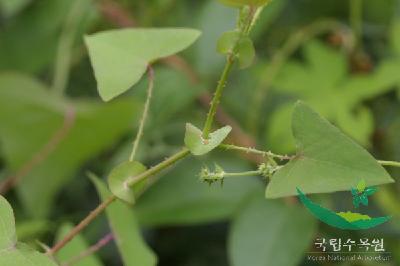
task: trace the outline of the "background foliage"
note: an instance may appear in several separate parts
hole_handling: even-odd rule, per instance
[[[208,105],[206,92],[214,87],[225,58],[216,52],[216,42],[221,33],[234,28],[236,11],[213,0],[202,1],[174,0],[0,0],[0,178],[19,176],[18,186],[6,196],[15,211],[18,240],[36,246],[35,239],[52,244],[54,235],[62,236],[72,223],[76,223],[100,201],[98,197],[107,193],[101,180],[110,170],[128,157],[145,98],[146,81],[142,81],[132,90],[108,103],[101,102],[96,90],[96,85],[82,35],[103,30],[128,26],[159,27],[191,27],[203,31],[202,36],[194,45],[180,54],[186,61],[176,57],[160,61],[155,68],[155,85],[152,106],[137,160],[151,166],[181,147],[186,121],[200,126]],[[236,68],[222,101],[223,108],[246,134],[234,134],[235,139],[263,149],[292,153],[295,147],[290,128],[290,116],[295,100],[302,99],[369,150],[376,158],[400,161],[400,2],[396,0],[362,0],[362,33],[354,39],[349,0],[274,0],[262,14],[252,35],[256,45],[257,57],[252,67],[242,71]],[[240,177],[226,181],[222,187],[215,185],[210,187],[198,181],[198,173],[201,167],[215,161],[228,171],[247,171],[256,162],[230,153],[215,152],[204,157],[189,158],[159,177],[153,186],[145,192],[132,210],[121,203],[108,210],[110,226],[105,215],[96,221],[58,255],[60,260],[67,261],[112,230],[117,244],[123,237],[129,240],[122,245],[111,244],[76,265],[150,265],[158,259],[159,265],[310,265],[304,260],[305,252],[312,250],[312,240],[317,237],[369,237],[386,239],[385,246],[395,259],[386,265],[400,265],[400,207],[397,197],[400,188],[398,184],[380,188],[373,197],[372,213],[389,213],[394,215],[391,222],[373,230],[361,233],[339,232],[316,222],[304,208],[284,201],[264,199],[264,180],[256,177]],[[319,195],[315,199],[335,209],[351,209],[351,197],[346,194]],[[96,188],[87,176],[87,171],[95,173],[100,179],[93,178]],[[396,180],[400,172],[393,170],[391,174]],[[220,124],[232,124],[222,117]]]

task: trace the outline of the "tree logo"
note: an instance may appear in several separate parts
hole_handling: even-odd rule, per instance
[[[388,216],[376,217],[374,218],[364,214],[351,212],[350,211],[344,212],[335,212],[321,206],[315,203],[310,199],[297,187],[298,196],[301,201],[310,212],[317,218],[321,221],[329,225],[340,229],[347,230],[362,230],[372,228],[382,224],[388,221],[392,216]],[[368,197],[375,193],[378,189],[375,187],[366,187],[366,183],[365,180],[361,180],[358,184],[356,188],[351,188],[351,192],[353,200],[353,204],[355,208],[359,208],[360,204],[367,206],[369,202]]]

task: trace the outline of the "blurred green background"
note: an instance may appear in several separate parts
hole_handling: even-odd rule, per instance
[[[83,40],[84,34],[122,27],[192,27],[202,30],[203,34],[195,44],[177,57],[159,62],[155,69],[155,90],[150,115],[138,156],[139,160],[150,167],[183,146],[184,124],[189,121],[201,127],[208,106],[206,100],[215,85],[224,63],[224,57],[215,52],[215,43],[221,33],[235,27],[237,10],[222,5],[215,0],[0,0],[0,180],[15,176],[19,180],[7,196],[15,211],[19,238],[36,246],[35,238],[50,245],[61,225],[67,222],[76,223],[98,204],[99,200],[95,189],[87,177],[88,170],[105,178],[112,167],[128,158],[145,97],[146,80],[111,103],[101,102],[96,90],[96,85]],[[222,102],[223,115],[219,115],[219,122],[226,125],[231,118],[235,121],[235,132],[230,142],[285,153],[295,151],[290,128],[290,117],[293,104],[298,98],[305,101],[380,159],[400,161],[400,0],[274,0],[263,12],[252,35],[256,45],[257,57],[252,67],[242,71],[236,69],[230,80]],[[301,205],[281,200],[264,200],[265,180],[255,177],[243,177],[227,180],[222,187],[203,184],[198,179],[199,168],[216,162],[229,171],[248,171],[256,166],[255,158],[246,158],[235,153],[213,152],[211,156],[187,159],[158,177],[154,185],[144,194],[133,208],[147,242],[159,257],[159,265],[189,266],[206,265],[269,265],[273,266],[314,265],[400,265],[400,204],[398,200],[399,184],[381,187],[368,208],[361,211],[372,215],[393,214],[391,222],[371,230],[358,232],[340,231],[319,223]],[[392,260],[386,263],[366,262],[310,263],[306,258],[306,253],[314,250],[313,240],[318,237],[333,238],[384,238],[387,251],[392,253]],[[351,209],[351,193],[336,193],[331,195],[317,195],[314,199],[335,210]],[[86,242],[92,244],[109,231],[106,218],[102,216],[83,232]],[[112,243],[97,253],[103,262],[89,265],[122,265],[115,247]],[[399,177],[400,171],[389,169],[395,180]]]

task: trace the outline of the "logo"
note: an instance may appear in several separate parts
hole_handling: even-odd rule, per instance
[[[374,218],[364,214],[347,211],[348,212],[335,212],[319,205],[310,200],[297,186],[298,197],[306,208],[317,218],[321,221],[331,226],[344,230],[363,230],[372,228],[382,224],[390,220],[391,216],[387,216],[377,217]],[[359,208],[360,204],[368,207],[368,197],[375,193],[378,189],[375,187],[366,187],[365,180],[361,180],[358,184],[356,188],[351,188],[351,193],[353,200],[353,204],[355,208]]]

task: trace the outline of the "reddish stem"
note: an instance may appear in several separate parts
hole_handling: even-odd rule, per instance
[[[71,266],[77,263],[83,259],[95,253],[99,250],[105,246],[114,239],[114,237],[112,233],[109,233],[102,238],[95,244],[90,247],[86,250],[81,253],[75,257],[71,259],[65,263],[61,264],[61,266]]]
[[[34,154],[32,158],[21,167],[15,174],[8,177],[0,183],[0,194],[3,195],[7,193],[11,189],[19,183],[22,178],[28,174],[37,166],[41,163],[58,147],[60,143],[68,134],[73,126],[75,122],[75,111],[73,107],[69,106],[65,112],[64,116],[64,120],[62,125],[53,135],[50,139],[38,152]]]

